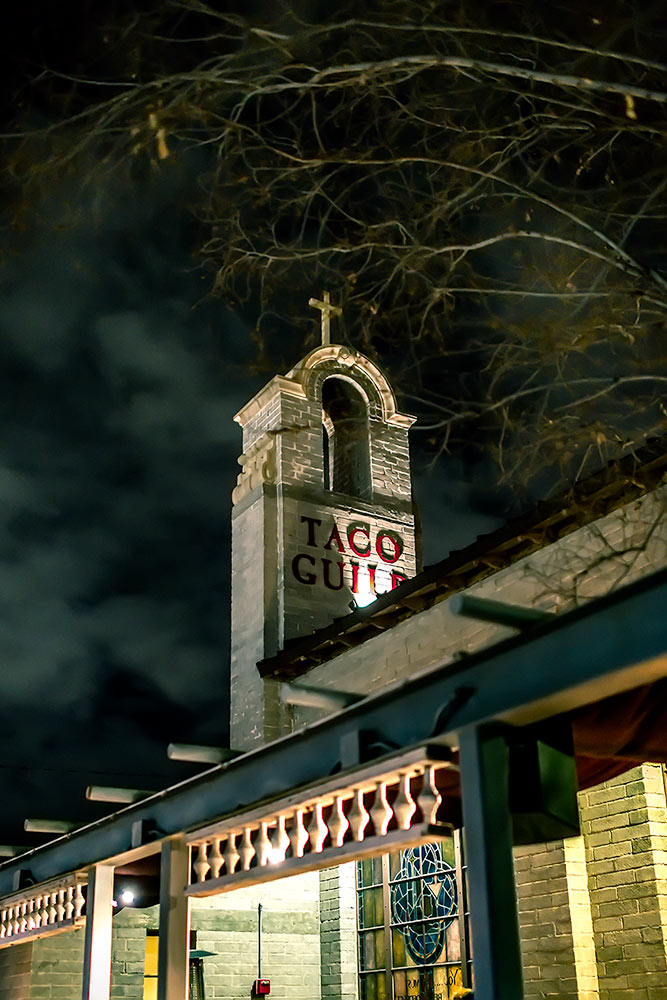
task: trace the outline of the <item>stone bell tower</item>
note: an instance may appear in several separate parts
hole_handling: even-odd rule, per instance
[[[285,376],[276,376],[234,417],[243,429],[242,470],[233,494],[232,555],[231,746],[244,750],[290,731],[288,712],[280,702],[278,683],[260,678],[255,663],[279,651],[288,639],[308,634],[393,588],[416,572],[415,530],[407,433],[415,418],[397,411],[394,394],[385,376],[371,361],[347,347],[328,343],[328,314],[334,310],[325,294],[325,302],[310,301],[323,310],[323,345],[312,351]]]

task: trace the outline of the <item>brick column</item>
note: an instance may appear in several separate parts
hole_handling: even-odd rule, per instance
[[[518,848],[514,852],[526,1000],[551,997],[561,1000],[599,1000],[590,905],[586,893],[586,876],[583,841],[581,837]]]
[[[644,764],[599,787],[581,793],[580,800],[589,878],[589,887],[599,975],[601,1000],[667,1000],[667,817],[662,770],[659,765]]]

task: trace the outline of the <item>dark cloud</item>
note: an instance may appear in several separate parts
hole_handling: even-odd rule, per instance
[[[63,195],[45,203],[41,224],[6,258],[0,315],[2,441],[0,445],[0,648],[2,679],[2,771],[17,802],[18,814],[10,807],[4,817],[16,821],[27,798],[36,797],[41,809],[58,806],[46,788],[51,768],[63,768],[66,786],[77,787],[83,816],[82,792],[92,772],[179,776],[164,754],[169,739],[225,740],[227,733],[227,671],[229,584],[229,498],[237,470],[240,436],[232,416],[258,386],[243,365],[247,331],[219,302],[203,301],[201,281],[188,259],[185,223],[183,177],[172,177],[138,190],[129,206],[120,196],[97,192],[95,204],[77,205],[74,220]]]

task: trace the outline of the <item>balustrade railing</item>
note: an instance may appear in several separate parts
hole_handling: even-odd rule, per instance
[[[16,943],[20,940],[43,936],[80,926],[86,921],[83,912],[85,901],[83,890],[85,882],[74,874],[65,879],[22,890],[0,901],[0,948]]]
[[[440,838],[451,833],[451,823],[443,817],[442,778],[455,767],[450,761],[424,758],[424,747],[405,755],[393,768],[389,760],[369,768],[352,784],[344,784],[344,778],[331,779],[312,790],[277,801],[245,815],[238,814],[191,835],[192,857],[191,880],[186,892],[191,895],[209,895],[247,884],[268,881],[299,872],[332,866],[352,857],[358,858]]]

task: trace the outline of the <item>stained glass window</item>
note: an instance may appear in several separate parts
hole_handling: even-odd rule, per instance
[[[419,846],[379,858],[358,862],[357,870],[358,925],[360,1000],[448,1000],[460,994],[460,988],[470,985],[471,971],[467,941],[467,913],[463,866],[458,837],[454,840]]]

